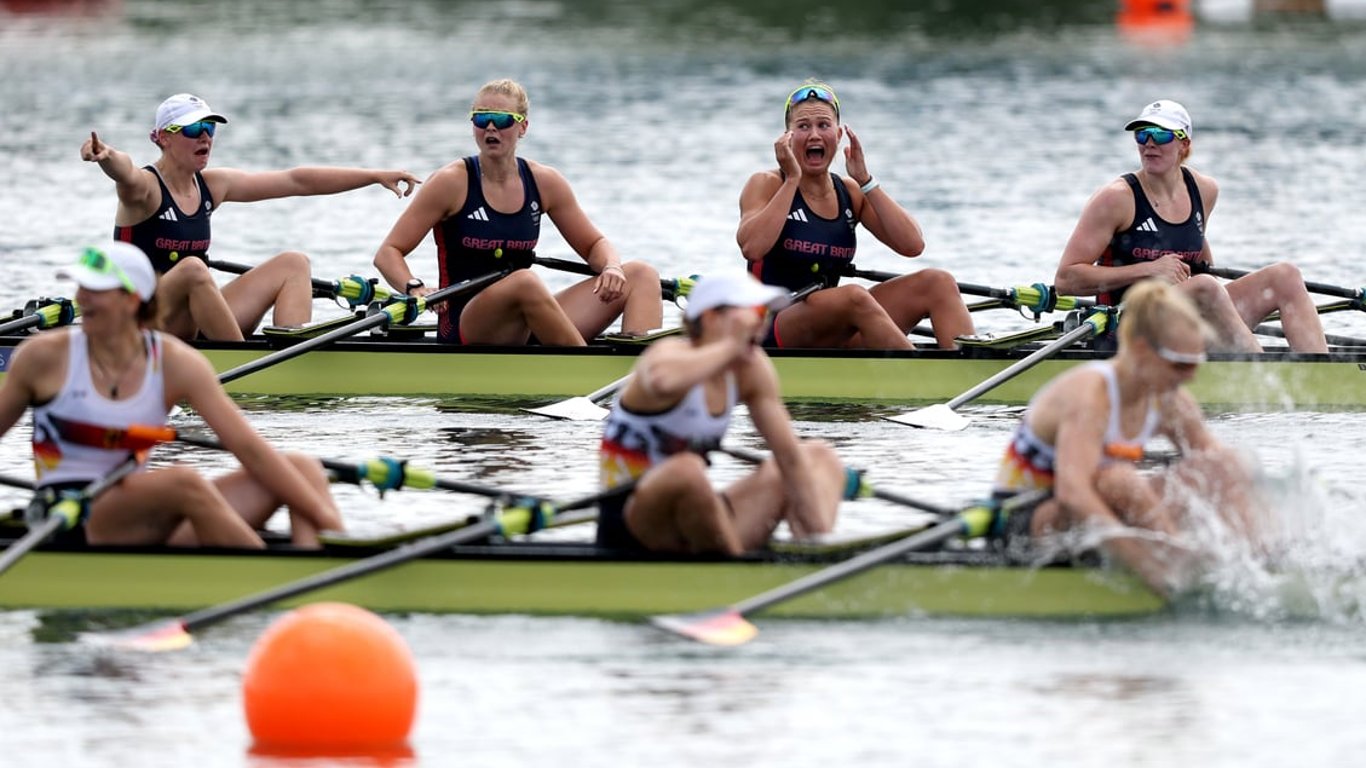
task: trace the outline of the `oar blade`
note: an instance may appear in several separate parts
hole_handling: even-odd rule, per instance
[[[153,653],[181,650],[190,646],[194,641],[183,620],[178,618],[145,624],[124,630],[109,632],[91,632],[82,634],[79,640],[89,644],[104,647]]]
[[[718,646],[737,646],[745,644],[757,636],[758,629],[733,607],[688,614],[654,615],[649,621],[656,627],[680,636],[706,644]]]
[[[558,419],[573,421],[602,421],[610,412],[584,396],[578,396],[542,407],[522,409],[527,412]]]
[[[959,431],[966,428],[971,422],[969,418],[955,411],[947,405],[941,403],[891,416],[884,417],[889,421],[921,428],[945,431]]]

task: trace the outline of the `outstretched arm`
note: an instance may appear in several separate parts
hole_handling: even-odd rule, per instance
[[[250,202],[287,197],[336,194],[378,184],[404,198],[411,194],[420,181],[406,171],[339,167],[299,167],[282,171],[250,172],[228,168],[207,169],[202,173],[215,198],[222,202]]]
[[[152,174],[136,167],[128,154],[118,150],[101,141],[93,130],[89,138],[82,145],[80,152],[83,161],[97,163],[102,171],[115,182],[120,210],[116,216],[116,221],[129,224],[144,220],[153,213],[160,203],[160,188]]]

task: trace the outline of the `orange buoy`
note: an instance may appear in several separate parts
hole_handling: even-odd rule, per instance
[[[320,754],[352,754],[406,749],[416,710],[417,690],[415,667],[406,643],[394,628],[374,613],[346,603],[318,603],[299,608],[276,621],[257,641],[248,660],[243,682],[243,698],[247,723],[256,743],[254,749],[308,751]]]
[[[1188,41],[1195,26],[1189,0],[1121,0],[1116,24],[1122,36],[1129,41],[1143,44],[1164,45],[1181,44]]]

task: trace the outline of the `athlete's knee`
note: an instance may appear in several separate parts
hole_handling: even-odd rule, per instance
[[[622,264],[622,269],[629,283],[633,285],[652,286],[657,285],[659,278],[658,270],[646,262],[640,261],[629,261]]]
[[[1094,475],[1094,486],[1098,494],[1108,503],[1115,505],[1132,499],[1146,488],[1146,484],[1133,465],[1126,463],[1116,463],[1099,468]]]
[[[200,285],[209,284],[216,286],[212,272],[203,260],[196,258],[188,258],[179,262],[161,278],[164,283],[185,288],[193,288]]]
[[[1206,274],[1200,274],[1191,277],[1180,286],[1197,302],[1204,305],[1209,305],[1227,298],[1228,294],[1222,283],[1216,277]]]
[[[950,272],[940,269],[927,269],[916,273],[917,290],[933,292],[934,296],[958,295],[957,281]]]
[[[301,270],[308,271],[311,266],[310,258],[304,253],[297,251],[285,251],[273,256],[270,262],[292,270]]]

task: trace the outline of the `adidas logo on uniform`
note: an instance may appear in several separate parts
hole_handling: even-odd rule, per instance
[[[176,215],[174,209],[168,209],[158,217],[160,219],[174,222],[179,220]]]
[[[787,219],[802,222],[808,222],[808,219],[805,213],[804,209],[799,209],[789,214]]]
[[[1154,232],[1158,232],[1159,230],[1157,226],[1151,217],[1148,217],[1144,222],[1136,227],[1137,231]]]
[[[482,221],[489,221],[489,218],[483,206],[481,206],[466,217],[468,219]]]

